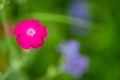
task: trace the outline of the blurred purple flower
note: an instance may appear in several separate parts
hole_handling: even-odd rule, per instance
[[[89,6],[87,3],[87,0],[73,0],[68,6],[68,10],[67,11],[68,15],[75,17],[79,19],[88,19],[90,17]]]
[[[65,42],[67,41],[63,41],[58,45],[57,49],[60,53],[64,54],[75,53],[79,52],[79,47],[80,49],[79,43],[75,40],[68,40],[70,41]]]
[[[87,1],[88,0],[72,0],[68,6],[67,13],[68,15],[76,18],[82,20],[80,21],[84,21],[87,25],[87,23],[91,18],[90,12],[89,9],[90,11],[90,6]],[[89,27],[87,26],[80,26],[82,27],[76,26],[71,26],[71,29],[74,33],[79,34],[79,33],[82,34],[86,32],[86,31],[85,27]]]
[[[65,62],[62,67],[62,71],[65,73],[71,74],[74,78],[78,78],[82,76],[86,69],[88,68],[89,64],[89,59],[87,57],[80,54],[79,53],[79,43],[75,40],[68,40],[70,41],[60,43],[58,47],[59,53],[60,51],[65,59]]]

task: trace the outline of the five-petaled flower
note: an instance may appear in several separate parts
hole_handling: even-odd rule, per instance
[[[14,35],[18,36],[17,37],[16,40],[20,46],[24,49],[28,49],[32,47],[33,48],[37,48],[43,45],[44,41],[44,37],[45,39],[47,37],[47,33],[46,26],[39,23],[39,21],[35,19],[27,19],[20,21],[16,26],[14,30]]]

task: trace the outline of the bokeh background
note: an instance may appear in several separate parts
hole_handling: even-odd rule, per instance
[[[0,57],[0,80],[120,80],[120,35],[120,26],[119,22],[120,14],[119,6],[120,0],[0,0]],[[26,19],[30,19],[32,18],[40,20],[39,21],[47,26],[48,36],[45,40],[45,42],[43,46],[37,49],[32,49],[28,52],[26,52],[17,44],[15,36],[12,33],[14,28],[19,21]],[[9,37],[5,35],[3,22],[6,21]],[[18,68],[23,64],[21,54],[25,59],[29,58],[23,68]],[[71,64],[66,66],[72,67],[67,73],[63,68],[66,64]],[[65,54],[72,54],[72,56],[76,55],[75,59],[68,56],[67,59]],[[74,75],[74,71],[79,71],[76,73]],[[4,3],[4,9],[2,7]],[[69,41],[73,41],[73,45],[71,42]],[[69,58],[68,63],[66,62]],[[12,55],[12,60],[10,59]]]

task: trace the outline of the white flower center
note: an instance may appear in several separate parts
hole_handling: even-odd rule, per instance
[[[26,33],[28,34],[26,35],[33,36],[34,36],[35,32],[36,31],[32,28],[28,28],[30,29],[27,29]]]

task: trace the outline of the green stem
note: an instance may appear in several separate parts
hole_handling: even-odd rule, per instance
[[[16,56],[17,54],[16,55],[17,52],[12,44],[12,42],[10,36],[8,32],[8,26],[6,16],[4,11],[3,8],[0,10],[1,16],[1,18],[3,25],[5,36],[6,40],[5,38],[7,46],[9,51],[10,51],[10,63],[12,63],[12,61],[16,58],[18,57]],[[10,68],[8,68],[5,72],[2,77],[2,80],[6,80],[8,76],[9,78],[10,74],[12,74],[14,72],[10,70],[13,70],[10,65]]]
[[[2,75],[2,80],[4,80],[8,79],[9,76],[14,72],[12,68],[8,68],[5,73],[5,74]]]
[[[14,52],[13,47],[11,43],[11,39],[8,32],[8,26],[5,14],[4,10],[2,8],[1,13],[1,15],[3,26],[6,39],[6,43],[10,51],[13,52],[13,50]]]

